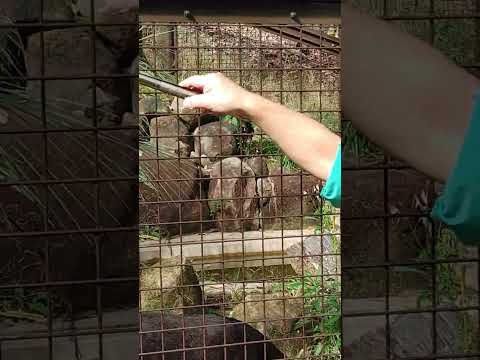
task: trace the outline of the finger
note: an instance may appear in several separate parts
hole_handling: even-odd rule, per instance
[[[199,89],[203,91],[203,89],[207,83],[208,82],[208,78],[204,75],[194,75],[184,80],[179,83],[179,86],[189,88],[194,88]]]
[[[210,110],[212,109],[213,101],[212,97],[204,94],[200,95],[196,95],[185,98],[183,103],[183,107],[189,109],[205,109]]]

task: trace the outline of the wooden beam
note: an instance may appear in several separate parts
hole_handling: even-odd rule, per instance
[[[280,35],[290,40],[292,40],[298,43],[303,43],[307,44],[311,46],[324,47],[330,47],[327,50],[338,54],[340,51],[340,41],[338,38],[321,33],[307,27],[291,26],[286,27],[270,26],[263,26],[260,28],[266,31],[280,36]]]
[[[233,5],[227,1],[210,0],[196,1],[174,1],[140,0],[140,13],[143,18],[142,22],[182,22],[203,23],[208,22],[219,23],[270,24],[340,24],[340,0],[323,0],[309,1],[305,0],[287,1],[255,1],[243,0]]]
[[[223,15],[223,16],[208,14],[197,15],[195,18],[195,22],[190,22],[184,17],[182,13],[166,14],[143,14],[140,18],[140,23],[157,23],[172,24],[180,22],[193,23],[215,23],[238,24],[250,24],[254,25],[271,24],[293,24],[292,20],[287,16],[280,15],[272,16],[267,15],[263,16],[259,15],[255,16]],[[325,14],[321,16],[317,16],[309,14],[305,14],[302,18],[302,24],[317,25],[337,25],[341,23],[339,16]]]

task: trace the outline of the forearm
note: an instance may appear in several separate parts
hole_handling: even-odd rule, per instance
[[[445,180],[454,164],[463,141],[463,136],[470,119],[473,95],[479,85],[479,81],[424,42],[411,36],[392,25],[360,12],[349,5],[343,5],[342,10],[343,25],[342,30],[342,110],[345,115],[361,131],[392,154],[405,160],[418,169],[438,179]]]
[[[303,114],[292,110],[280,104],[276,103],[254,94],[250,94],[245,104],[244,111],[245,117],[253,121],[280,146],[283,151],[294,161],[300,166],[317,177],[326,180],[328,177],[336,156],[337,149],[340,142],[340,137],[332,132],[323,125]]]

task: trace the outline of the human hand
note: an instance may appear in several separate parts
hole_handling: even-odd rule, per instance
[[[179,83],[180,86],[201,92],[201,94],[192,96],[185,98],[183,104],[184,108],[193,109],[200,109],[205,112],[219,115],[226,114],[230,114],[239,117],[245,117],[248,112],[248,108],[252,105],[255,95],[237,84],[220,73],[211,73],[204,75],[195,75],[184,80]]]

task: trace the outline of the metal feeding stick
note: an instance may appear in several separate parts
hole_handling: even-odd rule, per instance
[[[153,77],[143,74],[139,74],[139,83],[154,89],[183,99],[184,98],[195,95],[198,95],[200,92],[195,91],[187,89],[171,83],[157,79]]]

